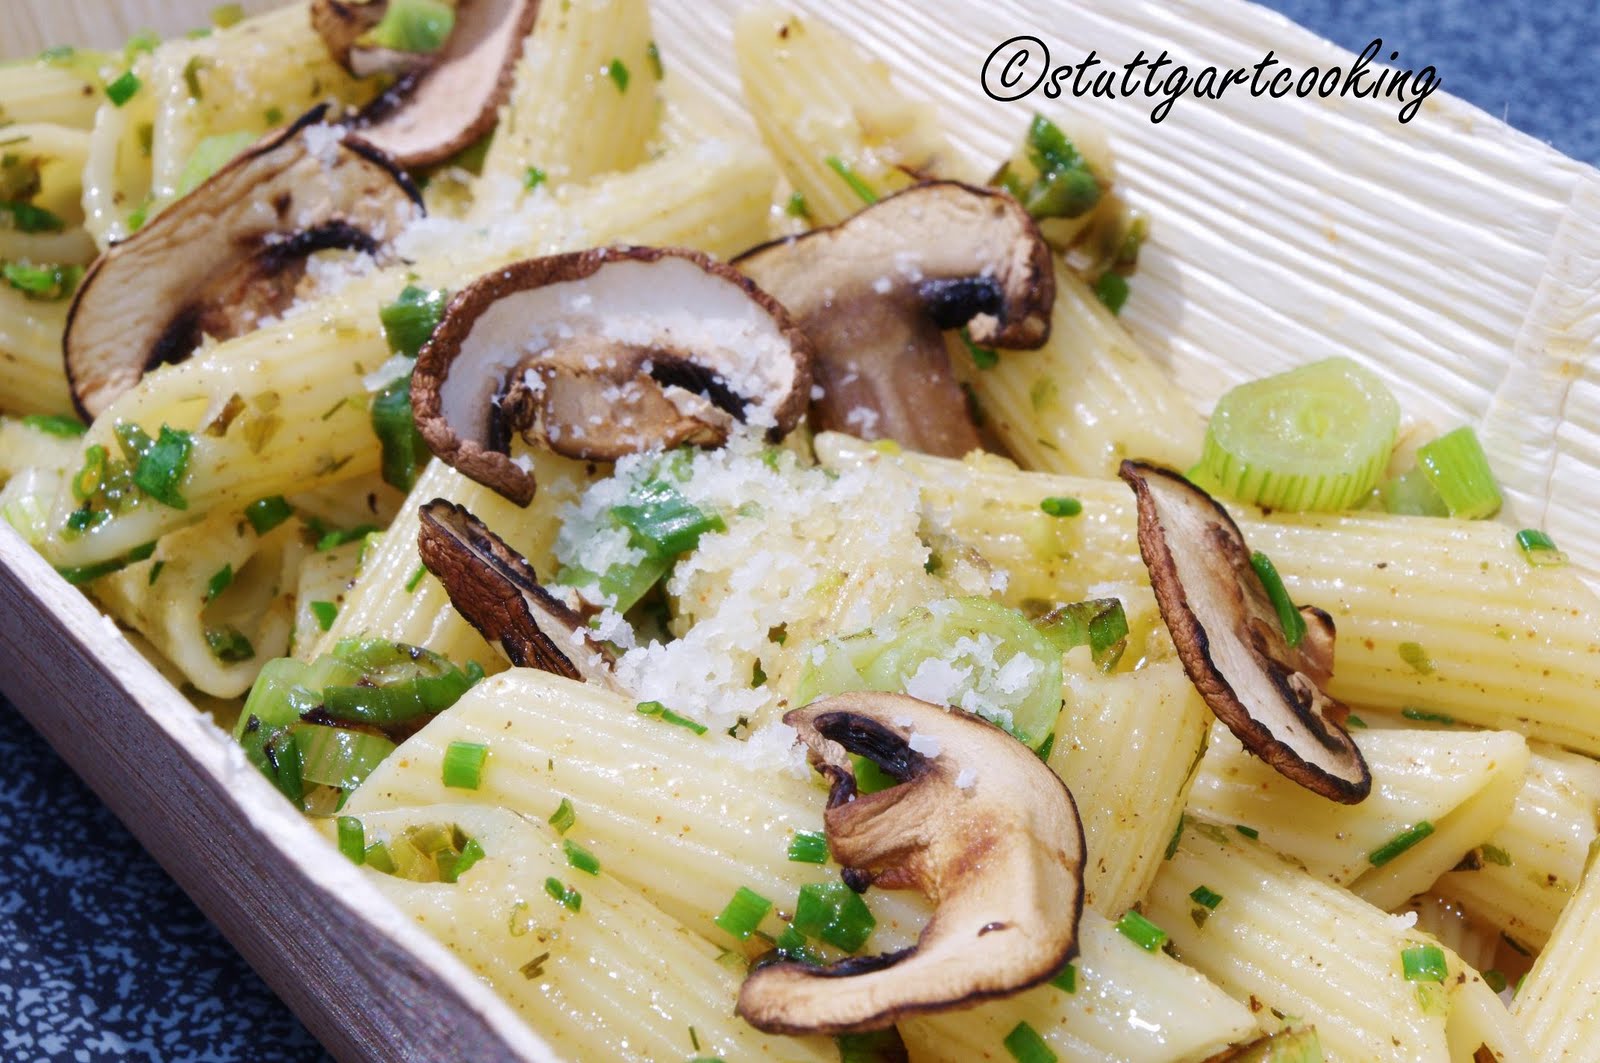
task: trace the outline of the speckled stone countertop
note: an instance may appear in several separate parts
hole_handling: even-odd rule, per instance
[[[7,704],[0,700],[0,960],[0,1058],[17,1063],[40,1060],[138,1060],[204,1063],[308,1063],[329,1057],[150,858]],[[1406,66],[1435,65],[1445,88],[1578,159],[1600,164],[1600,101],[1594,87],[1600,71],[1593,48],[1600,35],[1600,6],[1592,0],[1518,0],[1489,4],[1468,0],[1268,0],[1270,6],[1355,52],[1376,36],[1400,51]]]

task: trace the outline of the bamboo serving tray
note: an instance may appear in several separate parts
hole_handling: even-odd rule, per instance
[[[790,6],[829,18],[887,61],[911,96],[933,100],[958,146],[978,160],[1004,157],[1034,110],[1092,120],[1108,130],[1121,186],[1154,223],[1124,321],[1204,408],[1233,384],[1315,358],[1347,354],[1385,376],[1410,414],[1443,427],[1465,422],[1479,426],[1518,524],[1549,529],[1592,584],[1600,570],[1600,539],[1585,518],[1600,507],[1600,379],[1592,362],[1600,350],[1600,173],[1437,91],[1409,124],[1398,123],[1396,100],[1184,98],[1156,125],[1145,100],[989,100],[978,85],[985,57],[1001,42],[1023,32],[1046,40],[1055,64],[1078,62],[1091,47],[1112,64],[1164,48],[1198,66],[1252,66],[1269,50],[1294,67],[1348,65],[1354,57],[1245,0],[967,2],[797,0]],[[0,643],[10,652],[0,688],[131,830],[315,1034],[340,1060],[555,1060],[549,1047],[442,947],[416,929],[348,863],[326,857],[326,841],[249,766],[227,735],[199,713],[86,598],[0,522]],[[204,23],[214,0],[7,0],[1,52],[18,57],[57,43],[116,45],[140,27],[174,33]],[[668,69],[729,110],[738,108],[728,24],[741,0],[656,0],[655,31]],[[1401,67],[1425,65],[1426,55],[1402,55]]]

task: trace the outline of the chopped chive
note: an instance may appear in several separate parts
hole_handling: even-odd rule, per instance
[[[1259,839],[1259,831],[1252,827],[1236,824],[1235,829],[1238,833],[1253,840]]]
[[[1130,287],[1126,278],[1119,273],[1108,272],[1099,276],[1094,285],[1094,292],[1097,297],[1110,311],[1114,315],[1119,315],[1130,294]]]
[[[1429,836],[1435,831],[1431,822],[1424,820],[1402,830],[1382,846],[1370,852],[1368,858],[1373,867],[1382,867]]]
[[[145,29],[135,33],[125,42],[123,53],[126,62],[132,62],[136,56],[153,52],[161,43],[161,39],[153,30]]]
[[[20,262],[6,262],[0,265],[0,274],[9,286],[24,293],[27,298],[40,301],[58,301],[72,294],[81,278],[84,267],[77,265],[47,265],[34,266]]]
[[[563,848],[569,865],[576,869],[592,875],[598,875],[601,868],[600,861],[592,853],[576,842],[571,839],[564,839]]]
[[[1537,566],[1558,566],[1567,563],[1567,556],[1557,548],[1552,538],[1542,531],[1534,529],[1522,529],[1516,535],[1516,541],[1528,563]]]
[[[1048,762],[1056,737],[1056,732],[1051,731],[1045,738],[1036,751],[1036,754],[1041,761]]]
[[[324,552],[365,537],[367,535],[381,530],[375,525],[362,525],[351,529],[321,530],[319,526],[313,526],[313,530],[320,532],[315,545],[317,552]]]
[[[524,180],[524,186],[525,190],[531,191],[536,189],[546,182],[547,174],[541,168],[531,166],[526,169]]]
[[[171,508],[182,510],[187,508],[187,503],[179,488],[186,472],[193,444],[191,435],[185,431],[174,431],[163,423],[158,439],[140,454],[132,477],[134,482],[146,495]]]
[[[1403,661],[1419,674],[1426,675],[1433,673],[1434,666],[1424,647],[1420,643],[1408,641],[1400,643],[1398,647],[1398,654]]]
[[[630,74],[628,69],[621,59],[614,57],[602,72],[614,82],[619,92],[626,93],[629,84]]]
[[[1037,628],[1056,648],[1063,652],[1085,644],[1089,645],[1092,658],[1101,671],[1108,672],[1115,668],[1126,648],[1129,631],[1125,611],[1119,598],[1090,600],[1058,606],[1036,623]]]
[[[1483,859],[1499,866],[1510,867],[1513,862],[1511,857],[1507,851],[1490,843],[1484,843],[1478,849]]]
[[[963,345],[978,370],[986,370],[991,369],[999,363],[998,353],[995,349],[979,346],[972,340],[968,328],[964,326],[957,332]]]
[[[448,300],[447,293],[444,289],[424,289],[408,284],[403,288],[394,301],[381,307],[379,311],[380,324],[386,340],[392,352],[414,358],[438,326]]]
[[[772,908],[772,902],[759,894],[742,885],[735,893],[723,910],[714,920],[716,925],[740,940],[747,940]]]
[[[796,862],[819,864],[825,864],[829,856],[828,848],[825,835],[821,832],[809,831],[798,831],[792,838],[788,848],[788,860]]]
[[[1003,1042],[1006,1049],[1017,1063],[1056,1063],[1059,1057],[1048,1046],[1042,1038],[1026,1021],[1018,1023],[1006,1036]]]
[[[237,628],[230,624],[225,624],[220,626],[206,628],[204,634],[208,647],[217,659],[226,663],[236,663],[253,658],[255,654],[252,644]]]
[[[1484,982],[1497,994],[1503,992],[1508,984],[1507,976],[1498,969],[1490,968],[1481,972]]]
[[[126,104],[139,90],[142,84],[141,80],[131,70],[125,72],[106,86],[106,95],[114,105],[119,108]]]
[[[547,950],[520,967],[519,971],[526,979],[533,980],[543,976],[543,964],[550,958],[550,954]]]
[[[1347,729],[1368,729],[1368,726],[1363,719],[1353,714],[1351,714],[1346,717],[1345,725]]]
[[[1474,431],[1465,425],[1420,447],[1417,452],[1417,464],[1443,501],[1451,517],[1466,519],[1480,519],[1492,516],[1500,510],[1502,498],[1486,456]]]
[[[652,39],[648,44],[646,53],[655,79],[660,80],[664,75],[664,69],[657,43]]]
[[[795,191],[790,196],[785,205],[785,213],[789,216],[805,220],[810,220],[811,216],[808,204],[803,192]]]
[[[892,1026],[885,1029],[872,1032],[840,1035],[834,1039],[839,1053],[838,1063],[901,1063],[909,1059],[908,1051],[898,1030]]]
[[[333,602],[318,600],[309,603],[309,607],[321,630],[325,632],[329,631],[339,612],[338,606]]]
[[[165,566],[165,560],[157,560],[153,564],[149,572],[147,582],[147,586],[153,586],[159,578]]]
[[[1075,517],[1082,513],[1082,503],[1075,498],[1060,496],[1052,496],[1041,500],[1040,509],[1048,515],[1055,517]]]
[[[647,701],[638,704],[637,711],[644,715],[655,716],[664,722],[689,729],[699,736],[707,733],[707,727],[698,722],[683,716],[667,708],[660,701]]]
[[[245,516],[258,535],[263,535],[280,525],[292,515],[293,509],[282,495],[276,495],[259,499],[245,508]]]
[[[51,212],[25,201],[0,201],[0,213],[9,217],[9,227],[25,233],[50,232],[62,231],[66,227],[63,219]]]
[[[558,834],[564,834],[575,824],[576,818],[575,809],[569,799],[563,797],[555,812],[549,817],[548,821]]]
[[[859,894],[843,883],[837,882],[804,885],[800,890],[792,925],[802,934],[819,939],[851,953],[861,949],[877,924],[875,918]]]
[[[408,594],[414,592],[422,580],[427,571],[426,565],[419,565],[407,580],[403,587]]]
[[[22,422],[25,426],[37,431],[54,436],[66,438],[81,437],[87,430],[87,426],[75,418],[61,415],[51,415],[36,414],[23,417]]]
[[[582,897],[579,892],[566,886],[554,877],[548,877],[545,882],[545,891],[552,898],[571,911],[576,912],[581,910]]]
[[[1075,994],[1077,987],[1077,979],[1075,963],[1068,962],[1050,981],[1051,985],[1069,994]]]
[[[1443,983],[1448,975],[1448,969],[1445,954],[1440,947],[1432,945],[1420,945],[1403,948],[1401,955],[1403,972],[1407,981],[1422,982],[1427,981]]]
[[[1436,723],[1446,725],[1455,725],[1457,721],[1454,717],[1447,714],[1435,712],[1411,706],[1402,707],[1401,714],[1405,718],[1417,721]]]
[[[269,126],[276,126],[282,123],[284,119],[283,111],[279,108],[274,106],[268,108],[264,113],[263,117]]]
[[[200,56],[192,56],[185,65],[182,72],[189,98],[195,101],[203,101],[203,88],[199,80],[199,73],[210,64]]]
[[[225,563],[223,567],[214,573],[208,580],[205,598],[207,602],[214,600],[231,584],[234,578],[234,574],[231,563]]]
[[[211,11],[210,20],[213,26],[218,29],[225,29],[230,28],[244,19],[245,13],[240,3],[227,3],[218,6]]]
[[[1215,910],[1223,899],[1222,895],[1214,892],[1204,885],[1199,885],[1189,895],[1192,900],[1210,910]]]
[[[387,847],[381,842],[374,842],[366,847],[364,854],[364,863],[375,870],[389,874],[394,874],[397,869],[392,856]]]
[[[826,165],[831,169],[868,205],[876,204],[879,197],[870,185],[854,171],[850,164],[836,156],[828,156],[825,160]]]
[[[1164,860],[1170,861],[1176,854],[1179,847],[1185,823],[1185,818],[1181,813],[1178,822],[1164,852]]]
[[[1305,621],[1290,597],[1272,561],[1262,552],[1256,551],[1251,554],[1251,564],[1262,584],[1276,612],[1287,643],[1292,648],[1299,647],[1307,631]]]
[[[1116,929],[1135,944],[1149,952],[1156,952],[1166,943],[1168,936],[1165,931],[1138,912],[1130,908],[1116,924]]]
[[[439,868],[441,882],[455,883],[470,867],[487,855],[476,838],[469,838],[458,853],[448,850],[437,854],[435,859]]]
[[[634,488],[630,493],[627,503],[611,507],[611,516],[631,532],[631,542],[652,558],[669,559],[696,548],[702,535],[708,532],[725,530],[725,525],[718,513],[702,511],[666,480],[653,479]]]
[[[363,823],[353,816],[339,816],[337,822],[337,840],[339,850],[354,863],[358,865],[365,863],[366,849]]]
[[[470,743],[457,740],[450,743],[445,752],[442,765],[442,781],[446,787],[475,790],[480,787],[482,774],[489,752],[488,747],[480,743]]]

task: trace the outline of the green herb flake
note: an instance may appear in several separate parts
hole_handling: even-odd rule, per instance
[[[656,80],[661,80],[664,76],[664,69],[657,43],[653,39],[648,43],[646,54],[653,74]]]
[[[457,740],[450,743],[444,754],[441,773],[443,783],[446,787],[473,790],[477,790],[481,785],[483,769],[489,754],[488,747],[481,743],[471,743]]]
[[[1382,867],[1435,832],[1431,822],[1423,820],[1398,832],[1393,838],[1368,854],[1369,861],[1373,867]]]
[[[837,156],[828,156],[825,160],[826,165],[835,172],[858,197],[867,205],[875,204],[879,198],[871,185],[855,172],[851,165]]]
[[[547,173],[538,167],[531,166],[526,169],[524,177],[524,189],[528,191],[534,190],[547,182]]]
[[[154,586],[163,571],[166,562],[163,560],[156,560],[151,568],[147,580],[147,586]]]
[[[65,222],[60,217],[49,211],[22,200],[0,200],[0,225],[24,233],[58,232],[65,230]]]
[[[364,864],[366,857],[366,847],[363,824],[359,819],[349,816],[340,816],[337,820],[337,842],[340,852],[357,865]]]
[[[1240,834],[1253,840],[1259,839],[1259,831],[1255,828],[1243,825],[1235,825],[1235,830]]]
[[[1453,726],[1458,722],[1453,716],[1416,707],[1407,706],[1402,708],[1401,714],[1404,718],[1416,721],[1434,723]]]
[[[1416,642],[1401,642],[1398,648],[1398,654],[1403,661],[1419,674],[1424,675],[1432,674],[1435,670],[1432,661],[1423,646]]]
[[[1517,543],[1529,565],[1540,566],[1559,566],[1567,563],[1567,555],[1557,548],[1552,538],[1544,532],[1536,529],[1521,529],[1515,537]]]
[[[205,628],[204,636],[208,646],[214,657],[225,663],[236,663],[251,659],[256,655],[251,643],[239,630],[230,624],[218,626]]]
[[[1069,962],[1051,979],[1049,984],[1062,991],[1069,994],[1075,994],[1077,990],[1077,974],[1075,964]]]
[[[1159,951],[1169,938],[1165,931],[1138,912],[1130,909],[1121,918],[1116,925],[1116,929],[1135,944],[1149,952]]]
[[[1083,508],[1081,502],[1075,498],[1070,497],[1052,496],[1041,500],[1040,509],[1049,516],[1061,518],[1079,516]]]
[[[553,877],[549,877],[545,881],[544,887],[547,894],[552,898],[572,912],[579,912],[581,908],[582,898],[579,892],[566,886],[559,880]]]
[[[259,499],[245,508],[245,517],[258,536],[266,534],[289,519],[293,513],[292,507],[282,495],[276,495]]]
[[[1195,888],[1189,895],[1192,900],[1210,910],[1215,910],[1222,901],[1223,896],[1211,890],[1203,884]]]
[[[689,729],[699,736],[707,733],[707,727],[691,719],[682,716],[669,709],[662,703],[658,701],[647,701],[637,704],[637,711],[642,714],[659,718],[664,722]]]
[[[1178,850],[1187,818],[1180,814],[1178,822],[1164,852],[1164,860],[1169,861],[1174,858]]]
[[[1281,577],[1269,557],[1260,551],[1251,553],[1251,563],[1277,614],[1286,642],[1291,649],[1301,645],[1307,630],[1305,620],[1291,599]]]
[[[226,563],[208,579],[205,601],[209,602],[214,600],[233,582],[234,572],[231,563]]]
[[[243,8],[239,3],[226,3],[213,8],[210,14],[210,19],[212,26],[218,29],[225,29],[230,28],[244,19],[245,15]]]
[[[1051,1050],[1043,1039],[1026,1021],[1018,1023],[1005,1037],[1003,1043],[1008,1052],[1017,1063],[1056,1063],[1059,1057]]]
[[[1109,272],[1100,276],[1094,283],[1093,290],[1100,302],[1108,308],[1113,315],[1119,315],[1130,294],[1130,287],[1126,278],[1120,274]]]
[[[163,424],[157,440],[140,454],[132,475],[133,482],[147,495],[162,504],[174,509],[185,510],[188,503],[179,490],[185,475],[193,445],[192,435],[185,431],[176,431]]]
[[[208,61],[199,56],[192,56],[186,63],[182,72],[189,98],[194,101],[203,101],[203,87],[200,82],[200,73],[210,65]]]
[[[1486,984],[1497,994],[1503,992],[1508,984],[1507,976],[1501,971],[1495,968],[1490,968],[1481,972],[1482,977]]]
[[[407,593],[411,593],[415,591],[425,575],[427,570],[425,565],[419,565],[415,571],[408,578],[403,587]]]
[[[1346,717],[1345,725],[1347,729],[1368,729],[1368,724],[1361,718],[1353,714],[1351,714]]]
[[[23,417],[22,422],[26,427],[45,434],[63,438],[73,438],[80,437],[87,431],[87,427],[76,418],[62,415],[51,415],[36,414]]]
[[[808,937],[822,940],[846,952],[854,953],[866,943],[876,925],[876,920],[860,895],[841,881],[804,885],[800,890],[792,925],[796,930]]]
[[[575,808],[568,798],[563,797],[555,812],[549,817],[548,821],[558,834],[565,834],[575,824],[576,818]]]
[[[1511,856],[1506,850],[1489,843],[1484,843],[1479,848],[1479,852],[1483,860],[1504,867],[1510,867],[1513,863]]]
[[[829,852],[825,835],[821,832],[813,831],[797,831],[791,840],[787,852],[789,861],[816,864],[825,864],[829,858]]]
[[[77,265],[58,265],[48,264],[36,266],[23,262],[0,262],[0,275],[10,287],[21,292],[30,299],[41,301],[58,301],[72,294],[82,277],[84,267]]]
[[[569,838],[563,840],[563,849],[569,866],[591,875],[597,876],[601,868],[600,862],[594,854],[573,840]]]
[[[320,629],[325,633],[330,630],[339,612],[338,606],[333,602],[322,600],[317,600],[309,603],[309,607]]]
[[[740,886],[723,910],[713,921],[716,925],[740,940],[747,940],[755,931],[772,907],[772,902],[749,888]]]
[[[1433,945],[1420,945],[1405,947],[1401,953],[1402,968],[1405,979],[1412,982],[1430,982],[1443,983],[1448,976],[1448,968],[1445,954],[1440,947]]]
[[[796,191],[789,196],[784,208],[785,213],[789,216],[808,221],[812,219],[807,200],[802,192]]]
[[[614,82],[619,92],[623,93],[627,91],[630,79],[630,74],[628,69],[621,59],[614,57],[601,71]]]
[[[971,338],[968,328],[964,326],[957,332],[964,348],[972,360],[976,368],[980,370],[988,370],[994,368],[998,363],[999,359],[997,351],[992,348],[979,346]]]
[[[118,108],[122,107],[138,92],[142,85],[141,81],[131,70],[125,72],[107,85],[105,89],[108,99]]]

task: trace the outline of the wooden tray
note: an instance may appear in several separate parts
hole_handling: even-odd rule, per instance
[[[1185,99],[1157,126],[1143,101],[990,101],[977,87],[984,56],[1018,32],[1043,36],[1067,63],[1093,47],[1106,57],[1160,50],[1233,67],[1256,62],[1269,48],[1293,65],[1348,63],[1350,55],[1243,0],[1134,1],[1109,7],[1086,0],[987,3],[802,0],[793,7],[826,15],[888,60],[910,93],[936,101],[957,143],[978,158],[1002,158],[1033,109],[1079,114],[1108,128],[1124,187],[1155,223],[1126,322],[1204,406],[1228,385],[1317,356],[1346,354],[1380,370],[1394,385],[1405,408],[1442,424],[1472,421],[1491,439],[1516,520],[1550,529],[1593,581],[1600,543],[1581,515],[1600,509],[1600,450],[1588,451],[1576,426],[1600,425],[1600,388],[1584,360],[1600,333],[1600,174],[1437,92],[1413,123],[1397,124],[1392,101]],[[417,930],[349,865],[326,857],[325,841],[247,764],[227,736],[201,716],[84,597],[0,523],[0,643],[10,652],[0,688],[122,820],[340,1060],[553,1060],[552,1051],[448,952]],[[5,50],[18,56],[55,43],[117,44],[137,27],[172,32],[203,23],[215,0],[6,0]],[[727,65],[729,17],[742,0],[657,0],[655,29],[669,70],[733,108],[738,97],[736,72]],[[1472,307],[1471,321],[1453,316],[1451,306]]]

